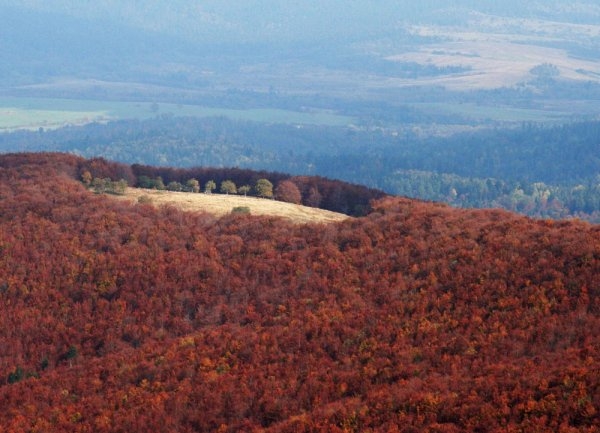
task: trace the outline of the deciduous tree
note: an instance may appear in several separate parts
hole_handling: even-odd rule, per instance
[[[267,179],[262,178],[258,180],[255,186],[256,195],[259,197],[266,198],[272,198],[273,196],[273,184]]]
[[[275,199],[291,203],[299,204],[301,201],[301,194],[299,189],[293,182],[288,180],[284,180],[279,183],[275,189]]]
[[[198,193],[200,190],[200,185],[197,179],[192,178],[188,180],[187,179],[186,185],[189,191],[191,192]]]
[[[183,187],[180,182],[172,181],[167,184],[166,189],[169,191],[173,191],[178,192],[182,191]]]
[[[82,176],[81,176],[83,184],[87,187],[89,187],[91,184],[93,179],[91,174],[89,170],[85,170],[82,174]]]
[[[305,202],[306,205],[312,207],[319,207],[319,204],[320,206],[322,200],[322,196],[316,186],[314,186],[309,189]]]
[[[236,186],[234,182],[230,180],[224,180],[221,184],[220,188],[220,192],[228,195],[229,194],[236,194],[237,191]]]
[[[213,181],[215,180],[210,180],[206,182],[204,192],[207,194],[211,194],[214,189],[216,189],[216,183]]]
[[[243,185],[238,188],[238,193],[240,194],[244,194],[242,195],[247,196],[248,192],[250,192],[251,188],[249,185]]]

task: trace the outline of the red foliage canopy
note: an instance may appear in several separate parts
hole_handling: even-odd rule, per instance
[[[292,225],[281,219],[236,215],[220,218],[139,204],[129,205],[90,193],[73,178],[91,163],[69,155],[10,155],[0,157],[0,408],[0,425],[5,431],[100,432],[266,431],[270,432],[429,431],[434,432],[599,431],[600,396],[600,227],[578,222],[535,221],[501,211],[470,211],[396,198],[379,201],[369,216],[329,225]]]

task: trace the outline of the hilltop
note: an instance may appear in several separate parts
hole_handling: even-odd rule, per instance
[[[171,205],[185,211],[195,211],[206,212],[218,216],[223,216],[229,214],[236,208],[241,208],[254,215],[283,217],[297,223],[325,223],[345,220],[348,216],[340,213],[289,203],[268,199],[235,195],[212,194],[163,191],[139,188],[128,188],[123,196],[114,196],[112,197],[126,199],[132,202],[147,201],[155,205]]]
[[[599,432],[600,384],[600,227],[578,221],[533,220],[501,210],[465,210],[396,197],[378,197],[365,215],[327,224],[295,224],[283,218],[240,214],[221,216],[116,200],[89,190],[81,181],[81,169],[132,174],[131,167],[68,155],[0,155],[0,408],[0,425],[9,432],[193,432],[197,431],[246,432]],[[177,175],[177,170],[161,169],[163,174]]]

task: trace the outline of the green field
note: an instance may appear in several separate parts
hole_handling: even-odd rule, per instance
[[[21,129],[54,128],[74,124],[82,124],[105,120],[107,115],[102,112],[83,112],[52,110],[29,110],[12,107],[0,107],[0,131],[7,131]]]
[[[273,123],[308,124],[339,126],[352,123],[352,118],[338,115],[324,110],[319,110],[303,112],[275,109],[249,109],[241,110],[189,105],[162,103],[82,100],[45,98],[17,98],[5,97],[0,99],[0,131],[8,131],[20,129],[57,128],[69,125],[81,125],[93,122],[103,122],[120,119],[144,119],[162,115],[201,117],[221,116],[233,119]]]
[[[356,122],[355,118],[339,115],[326,110],[297,111],[265,108],[245,109],[216,108],[207,106],[164,103],[119,101],[106,101],[78,99],[0,97],[0,132],[24,129],[36,130],[40,128],[53,129],[71,125],[82,125],[94,122],[103,122],[122,119],[146,119],[164,115],[196,117],[211,117],[220,116],[232,119],[271,123],[323,125],[330,126],[345,126]],[[418,109],[442,116],[449,114],[460,116],[466,124],[485,122],[552,122],[567,119],[577,113],[560,111],[560,108],[548,105],[547,109],[520,108],[505,106],[482,105],[471,103],[440,103],[414,103],[408,104]],[[587,113],[590,107],[580,107],[580,112]]]

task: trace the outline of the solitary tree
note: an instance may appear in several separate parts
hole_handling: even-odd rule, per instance
[[[228,195],[229,194],[236,194],[237,190],[236,186],[234,182],[230,180],[224,180],[221,184],[220,188],[220,192]]]
[[[284,180],[279,183],[275,189],[275,198],[282,201],[297,204],[301,203],[301,195],[300,191],[296,185],[292,181]]]
[[[172,191],[182,191],[183,187],[182,187],[181,183],[174,181],[170,181],[166,187],[167,190]]]
[[[198,181],[198,180],[191,178],[193,179],[189,179],[186,183],[186,187],[187,187],[189,191],[196,193],[200,191],[200,185]]]
[[[126,180],[122,179],[118,181],[113,183],[114,185],[114,193],[120,195],[126,194],[125,193],[128,185]]]
[[[212,180],[206,181],[204,193],[211,194],[214,189],[216,189],[216,183]]]
[[[271,182],[269,180],[265,179],[259,179],[255,185],[255,189],[257,196],[265,198],[272,198],[273,196],[273,186]]]
[[[251,189],[252,188],[248,185],[242,185],[244,186],[240,186],[237,190],[239,194],[244,194],[242,195],[247,196],[248,193]]]

